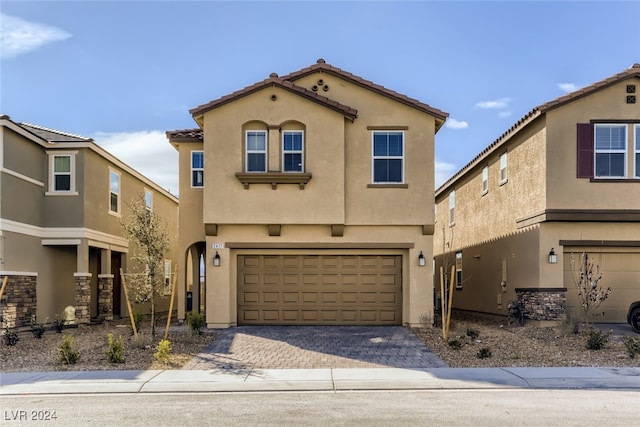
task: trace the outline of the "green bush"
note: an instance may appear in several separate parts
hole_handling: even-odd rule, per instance
[[[133,311],[133,319],[136,329],[136,330],[139,334],[141,324],[144,319],[145,315],[139,312],[135,311]],[[131,335],[135,335],[132,327],[129,323],[129,327],[131,334]]]
[[[462,341],[461,341],[457,339],[453,339],[448,342],[449,347],[453,349],[454,350],[459,350],[463,345]]]
[[[201,335],[203,326],[205,325],[205,315],[202,313],[192,311],[187,313],[187,322],[191,330],[192,335]]]
[[[598,329],[592,328],[585,332],[586,338],[586,348],[590,350],[599,350],[604,348],[608,342],[611,332],[604,332]]]
[[[44,334],[45,330],[45,326],[41,323],[37,323],[37,320],[35,315],[33,315],[31,319],[31,331],[34,337],[38,339],[41,339]]]
[[[633,359],[638,355],[640,355],[640,337],[636,337],[625,336],[623,339],[624,344],[630,358]]]
[[[124,344],[123,337],[119,335],[117,339],[113,339],[113,334],[109,333],[107,336],[107,352],[106,350],[107,360],[111,363],[125,363]]]
[[[158,361],[164,363],[170,363],[171,359],[170,353],[172,349],[170,341],[163,339],[158,344],[156,347],[156,351],[154,354],[154,358]]]
[[[59,314],[56,314],[53,321],[53,326],[57,333],[62,333],[63,330],[66,323],[66,319],[64,317],[64,313],[61,317]]]
[[[466,334],[470,339],[474,340],[478,338],[479,336],[479,332],[476,330],[469,328],[467,328]]]
[[[58,348],[59,352],[59,361],[64,364],[69,365],[75,364],[78,360],[80,356],[80,352],[74,348],[73,343],[73,337],[70,335],[64,335],[63,341],[59,344]]]
[[[12,346],[16,345],[19,340],[19,337],[17,333],[14,328],[9,327],[8,323],[6,324],[5,325],[5,333],[3,337],[7,346]]]
[[[492,352],[491,352],[490,348],[486,347],[482,347],[477,353],[477,357],[481,359],[488,358],[492,356]]]

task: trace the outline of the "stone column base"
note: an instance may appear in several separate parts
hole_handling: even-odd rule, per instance
[[[519,302],[524,311],[524,315],[525,319],[537,321],[561,321],[565,319],[566,297],[567,288],[516,288],[515,291]]]
[[[114,275],[110,274],[100,274],[98,277],[98,319],[105,321],[113,320],[113,289]]]
[[[92,273],[74,273],[75,283],[75,319],[78,324],[89,323],[90,319],[91,281]]]
[[[31,325],[32,316],[36,316],[37,304],[37,296],[36,292],[37,278],[37,273],[23,272],[10,272],[5,273],[0,273],[0,286],[6,275],[8,279],[0,304],[2,319],[2,327],[27,327]],[[45,319],[37,319],[41,324]]]

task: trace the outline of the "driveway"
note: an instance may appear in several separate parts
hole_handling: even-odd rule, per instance
[[[245,371],[255,369],[304,369],[327,368],[407,368],[422,369],[448,366],[433,353],[414,335],[404,327],[370,326],[242,326],[227,329],[216,330],[218,337],[210,346],[185,365],[184,369]]]

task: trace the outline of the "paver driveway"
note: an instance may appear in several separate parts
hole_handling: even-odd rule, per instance
[[[433,353],[414,335],[404,327],[370,326],[242,326],[226,329],[218,330],[218,338],[206,349],[185,365],[184,369],[217,369],[242,371],[254,369],[302,369],[325,368],[423,368],[446,367],[445,363]]]

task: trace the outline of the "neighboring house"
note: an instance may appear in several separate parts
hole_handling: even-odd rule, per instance
[[[199,128],[166,132],[170,143],[179,151],[180,179],[180,250],[187,266],[185,275],[179,278],[179,317],[184,317],[184,309],[204,310],[209,328],[251,324],[380,325],[416,324],[433,316],[432,264],[418,261],[432,258],[434,182],[434,138],[448,114],[318,60],[316,64],[282,77],[272,74],[265,80],[190,110]]]
[[[127,217],[128,205],[134,198],[144,194],[146,203],[163,217],[171,234],[177,234],[178,199],[107,152],[90,139],[24,123],[16,123],[4,114],[0,119],[0,199],[0,280],[8,275],[8,283],[1,304],[3,319],[13,325],[24,326],[29,324],[32,315],[37,315],[37,322],[52,321],[56,315],[71,314],[77,323],[85,323],[91,320],[107,320],[127,314],[119,271],[132,264],[133,247],[124,236],[121,221]],[[167,254],[167,265],[174,258],[173,254]]]
[[[453,307],[458,309],[506,315],[509,301],[518,300],[523,304],[527,318],[543,321],[557,320],[580,311],[573,275],[578,271],[581,253],[586,252],[593,257],[604,275],[601,284],[613,290],[601,309],[603,322],[624,322],[629,303],[640,298],[640,100],[640,64],[635,64],[627,70],[533,109],[444,184],[436,190],[437,217],[434,249],[437,274],[433,277],[439,290],[439,270],[442,265],[454,266],[458,285],[453,297]]]

